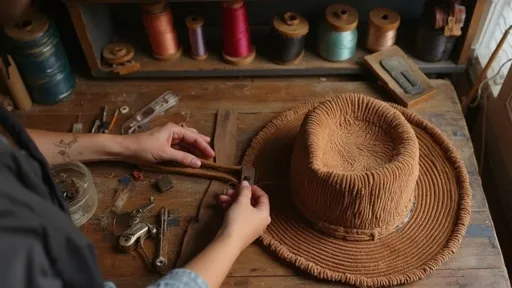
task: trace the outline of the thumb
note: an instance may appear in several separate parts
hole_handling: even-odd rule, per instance
[[[173,149],[173,148],[169,147],[169,151],[167,160],[174,161],[189,167],[198,168],[202,165],[199,159],[195,156],[189,153]]]
[[[237,198],[235,202],[245,202],[250,203],[250,202],[252,195],[252,190],[250,184],[246,181],[242,181],[238,188],[238,194]]]

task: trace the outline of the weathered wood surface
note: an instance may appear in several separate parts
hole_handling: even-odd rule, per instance
[[[313,78],[296,78],[292,79],[248,79],[234,80],[93,82],[79,79],[75,97],[71,100],[54,106],[36,106],[28,112],[17,114],[26,127],[68,131],[80,112],[85,129],[90,128],[94,118],[99,116],[103,105],[116,108],[126,105],[136,110],[149,103],[162,92],[169,90],[179,93],[182,97],[179,105],[153,121],[154,126],[170,121],[183,122],[209,136],[213,136],[217,109],[226,109],[237,113],[237,140],[236,157],[240,158],[253,136],[270,120],[281,112],[305,101],[330,97],[345,92],[357,92],[376,97],[386,97],[387,93],[375,85],[364,82],[340,82],[335,79]],[[465,163],[471,179],[473,213],[467,235],[457,253],[429,277],[407,287],[510,287],[508,277],[484,196],[469,135],[452,85],[448,81],[436,80],[431,82],[437,90],[428,101],[419,104],[411,109],[440,128],[453,143]],[[325,287],[333,284],[314,279],[278,259],[256,242],[243,252],[224,283],[225,287]],[[173,176],[175,188],[166,194],[158,194],[149,182],[159,174],[146,172],[144,182],[138,183],[133,198],[129,199],[122,209],[127,211],[138,206],[153,195],[157,204],[153,211],[155,215],[162,205],[179,210],[183,220],[181,226],[170,228],[169,258],[175,259],[189,218],[195,217],[202,198],[211,181]],[[112,248],[116,240],[110,233],[102,231],[97,221],[90,220],[80,229],[95,245],[98,252],[100,265],[106,279],[115,281],[119,287],[141,287],[157,279],[159,275],[148,273],[140,257],[120,254]],[[102,215],[112,203],[119,176],[130,173],[134,166],[121,163],[97,163],[88,165],[92,171],[99,195],[99,205],[95,216]],[[117,129],[130,115],[124,115],[118,122]],[[152,255],[152,244],[147,240],[148,253]]]

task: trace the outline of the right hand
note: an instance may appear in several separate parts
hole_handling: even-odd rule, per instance
[[[219,196],[219,201],[223,207],[229,208],[228,209],[224,218],[224,222],[219,232],[218,237],[226,237],[233,240],[237,245],[241,252],[245,248],[261,235],[271,221],[269,199],[266,193],[257,186],[250,186],[247,181],[242,181],[237,190],[238,191],[230,190],[225,194]]]

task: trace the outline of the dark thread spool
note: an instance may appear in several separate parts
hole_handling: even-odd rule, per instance
[[[229,64],[236,65],[243,65],[251,63],[255,57],[255,49],[250,40],[250,31],[248,22],[246,6],[243,1],[231,1],[223,3],[222,11],[223,45],[223,60]]]
[[[170,8],[166,6],[164,2],[160,3],[142,5],[144,10],[143,17],[143,22],[153,53],[153,57],[158,60],[174,60],[180,57],[181,53],[181,49],[177,37]]]
[[[288,12],[281,16],[275,16],[273,20],[273,25],[270,34],[269,56],[273,62],[282,65],[298,63],[302,58],[304,54],[305,37],[309,30],[309,26],[306,19],[292,12]]]
[[[457,37],[453,36],[448,37],[444,35],[444,28],[438,29],[433,28],[432,26],[424,22],[419,25],[418,30],[416,34],[416,57],[422,61],[431,62],[436,62],[446,60],[450,57],[452,51]]]
[[[71,96],[76,85],[76,81],[62,44],[57,30],[55,26],[45,15],[34,13],[17,23],[5,26],[4,31],[6,36],[4,40],[5,46],[7,50],[15,61],[22,78],[29,93],[34,103],[43,104],[55,104]]]
[[[190,16],[186,18],[186,24],[188,28],[188,32],[191,49],[190,53],[192,58],[196,60],[204,60],[208,57],[208,53],[205,44],[203,31],[204,19],[199,16]]]
[[[379,51],[394,45],[397,35],[397,30],[400,24],[400,15],[396,12],[390,9],[382,8],[375,8],[370,11],[369,15],[368,32],[366,40],[366,48],[373,52]]]

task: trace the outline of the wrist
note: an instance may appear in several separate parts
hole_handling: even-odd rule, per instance
[[[98,139],[106,144],[106,153],[108,156],[110,158],[118,160],[125,160],[126,158],[130,158],[133,154],[135,150],[132,141],[127,141],[126,136],[109,134],[99,134],[104,139]]]
[[[238,255],[247,247],[243,244],[242,238],[223,227],[222,227],[214,240],[215,241],[221,243],[221,245],[225,246],[230,247],[230,250],[236,252],[237,256]]]

